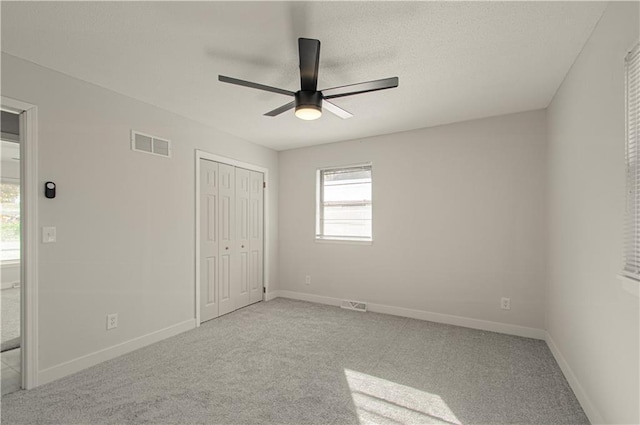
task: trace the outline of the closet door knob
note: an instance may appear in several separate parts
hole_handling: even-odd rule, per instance
[[[225,250],[228,250],[229,248],[230,247],[225,247]]]
[[[241,245],[241,248],[244,248],[244,245]]]

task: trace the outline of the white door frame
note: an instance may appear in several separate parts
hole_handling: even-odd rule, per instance
[[[21,194],[21,320],[21,364],[22,388],[31,389],[38,385],[38,242],[38,201],[39,195],[37,146],[38,140],[37,106],[3,96],[1,96],[1,109],[6,111],[24,114],[20,122]]]
[[[253,164],[242,162],[237,160],[196,149],[195,152],[195,305],[195,311],[196,327],[200,327],[200,222],[200,160],[203,159],[222,163],[237,167],[259,172],[263,173],[266,186],[263,195],[263,281],[264,288],[262,299],[265,300],[265,293],[268,292],[269,248],[269,240],[268,225],[269,221],[268,204],[268,191],[270,186],[269,181],[268,169]]]

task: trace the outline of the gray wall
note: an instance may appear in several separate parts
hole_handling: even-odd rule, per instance
[[[268,282],[277,282],[277,153],[160,109],[25,61],[2,54],[2,95],[38,105],[39,135],[39,178],[42,182],[49,180],[57,182],[57,199],[39,199],[38,225],[57,227],[57,243],[39,245],[39,370],[45,369],[194,318],[194,194],[195,186],[194,149],[200,149],[268,168],[270,173],[269,215],[273,218],[268,229],[271,236]],[[168,159],[130,151],[130,132],[131,128],[172,140],[173,157]],[[119,327],[109,332],[105,330],[107,313],[119,313]]]
[[[640,423],[638,408],[639,392],[639,317],[638,298],[623,290],[616,275],[621,273],[625,200],[625,104],[624,56],[639,39],[639,4],[634,2],[610,4],[548,109],[549,169],[549,280],[547,299],[547,330],[581,385],[586,397],[580,400],[595,421],[599,415],[607,423]]]
[[[544,325],[543,289],[544,285],[546,138],[545,111],[534,111],[364,139],[280,152],[280,289],[337,298],[343,298],[543,329]],[[373,242],[372,246],[314,242],[315,218],[316,168],[358,163],[373,162]],[[500,310],[501,296],[511,297],[512,311]],[[305,285],[305,275],[312,275],[312,285]]]

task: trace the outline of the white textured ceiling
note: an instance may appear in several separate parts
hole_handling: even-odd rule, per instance
[[[205,123],[247,140],[279,150],[408,130],[465,120],[546,107],[605,9],[605,3],[573,2],[295,2],[2,2],[2,51]],[[288,102],[292,98],[217,82],[218,73],[294,91],[299,89],[297,42],[297,36],[321,39],[319,89],[396,76],[401,80],[398,88],[333,100],[355,116],[347,121],[325,112],[318,121],[306,122],[295,118],[292,111],[271,119],[261,114]]]

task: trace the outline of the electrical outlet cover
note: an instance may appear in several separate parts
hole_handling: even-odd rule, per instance
[[[510,298],[503,297],[502,299],[501,297],[501,308],[505,310],[510,310]]]
[[[117,313],[113,314],[108,314],[107,317],[107,330],[117,328],[118,324],[118,317]]]

